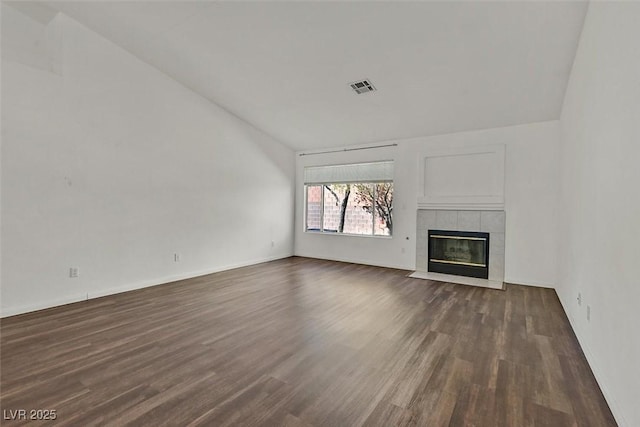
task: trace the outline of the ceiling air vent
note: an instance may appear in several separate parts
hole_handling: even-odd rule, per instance
[[[370,80],[366,79],[366,80],[357,81],[352,83],[350,83],[351,88],[358,94],[361,94],[369,92],[375,91],[376,89],[373,85]]]

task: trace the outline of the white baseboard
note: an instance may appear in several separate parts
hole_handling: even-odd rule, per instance
[[[82,294],[78,294],[44,302],[40,302],[16,307],[4,308],[0,314],[0,318],[3,318],[20,314],[31,312],[78,302],[87,300],[87,293]]]
[[[188,279],[205,275],[233,269],[291,257],[294,254],[289,253],[251,260],[239,263],[225,265],[213,268],[175,275],[162,277],[118,287],[109,288],[76,295],[68,296],[63,298],[3,309],[0,314],[0,318],[12,316],[55,307],[68,304],[106,296],[159,285],[181,280]]]
[[[556,292],[567,317],[581,347],[589,365],[611,411],[617,423],[621,427],[631,427],[622,414],[621,408],[610,389],[603,371],[597,362],[591,350],[586,344],[578,327],[576,327],[576,323],[566,305],[561,295],[557,292]]]
[[[380,263],[364,260],[352,258],[334,257],[322,257],[314,254],[294,253],[294,256],[316,259],[333,261],[349,263],[365,265],[394,269],[407,270],[411,271],[415,270],[413,266],[402,266],[390,264]]]
[[[504,281],[506,284],[510,284],[526,286],[538,287],[545,288],[556,289],[555,285],[551,284],[532,281],[513,279],[505,278]]]
[[[470,286],[484,287],[485,288],[500,290],[504,289],[504,281],[488,280],[479,278],[437,273],[419,271],[415,271],[408,276],[408,277],[426,280],[432,280],[441,282],[452,283]]]

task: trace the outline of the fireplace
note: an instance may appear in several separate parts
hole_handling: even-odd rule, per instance
[[[489,275],[489,233],[445,230],[430,230],[428,232],[428,271],[432,272],[488,279]]]

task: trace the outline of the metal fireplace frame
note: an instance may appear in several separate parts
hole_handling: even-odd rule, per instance
[[[451,231],[453,230],[428,230],[428,240],[427,244],[428,254],[428,271],[432,272],[477,278],[488,279],[489,273],[489,258],[490,234],[485,232]],[[479,239],[486,241],[484,249],[485,251],[484,257],[486,261],[485,266],[471,265],[467,265],[463,263],[449,262],[442,260],[438,260],[432,259],[432,246],[433,240],[432,236],[443,236],[455,238],[467,238],[476,240]]]

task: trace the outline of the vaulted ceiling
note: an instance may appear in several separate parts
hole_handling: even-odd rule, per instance
[[[45,5],[69,15],[195,91],[295,149],[311,149],[529,123],[559,118],[563,98],[588,4],[581,2],[344,2],[175,2],[50,2]],[[357,95],[347,83],[366,78],[371,80],[378,91]]]

